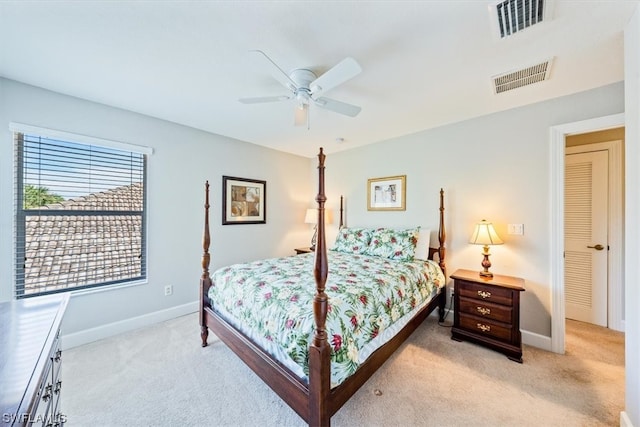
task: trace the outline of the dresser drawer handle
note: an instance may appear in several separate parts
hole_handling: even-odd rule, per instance
[[[62,354],[61,350],[57,350],[54,357],[54,361],[56,362],[60,362],[61,358],[61,352]]]
[[[485,307],[477,306],[476,308],[479,313],[484,316],[487,315],[488,315],[492,312],[491,311],[490,309]]]
[[[55,394],[59,394],[61,390],[61,380],[58,380],[56,383],[54,391]]]
[[[487,291],[482,291],[481,290],[477,291],[477,293],[480,297],[484,299],[489,298],[491,297],[491,293]]]
[[[481,330],[483,332],[490,332],[491,328],[489,325],[485,325],[480,323],[477,323],[477,328]]]
[[[53,385],[49,384],[45,387],[45,393],[42,397],[43,402],[47,402],[51,399],[52,395],[52,386]]]

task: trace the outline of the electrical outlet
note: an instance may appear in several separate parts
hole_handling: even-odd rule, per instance
[[[164,289],[164,292],[165,296],[169,296],[172,295],[173,291],[173,286],[171,285],[166,285]]]
[[[453,299],[454,295],[454,288],[450,288],[450,299]]]

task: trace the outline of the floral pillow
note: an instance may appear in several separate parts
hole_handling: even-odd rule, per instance
[[[401,229],[379,228],[374,230],[366,253],[370,255],[383,257],[395,260],[410,261],[414,259],[416,245],[418,240],[419,231],[420,227],[408,229]]]
[[[373,229],[359,228],[343,228],[338,233],[335,244],[332,250],[340,252],[359,254],[365,253],[368,249]]]

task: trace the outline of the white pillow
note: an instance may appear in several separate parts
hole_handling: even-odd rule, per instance
[[[430,243],[430,238],[431,230],[427,228],[420,227],[419,233],[418,240],[416,245],[414,258],[417,259],[426,260],[428,259]]]

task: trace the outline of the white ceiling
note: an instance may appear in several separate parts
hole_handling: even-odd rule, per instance
[[[222,135],[311,158],[321,145],[329,153],[400,136],[458,121],[569,94],[623,80],[623,29],[639,1],[555,1],[551,19],[501,41],[490,19],[489,8],[496,1],[32,1],[1,1],[0,6],[0,76],[81,98],[149,115]],[[284,70],[306,67],[321,75],[348,55],[356,59],[364,72],[324,95],[363,107],[355,119],[311,106],[311,128],[293,126],[294,101],[248,105],[238,103],[237,98],[286,94],[286,90],[270,75],[265,60],[251,50],[262,49]],[[541,62],[554,57],[550,80],[497,95],[493,93],[492,76]]]

